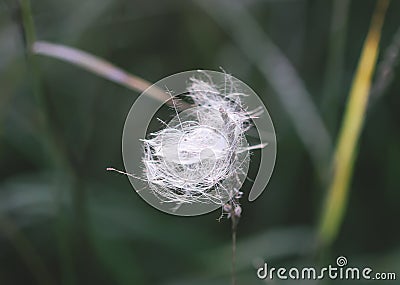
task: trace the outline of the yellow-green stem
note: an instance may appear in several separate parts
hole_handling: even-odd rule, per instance
[[[333,178],[329,187],[319,227],[318,235],[321,246],[329,246],[335,239],[339,231],[347,204],[348,196],[348,190],[352,175],[358,141],[360,136],[365,116],[372,76],[375,68],[379,49],[379,45],[381,30],[384,20],[389,0],[379,0],[376,7],[368,34],[363,46],[362,52],[351,88],[336,149],[333,160]]]

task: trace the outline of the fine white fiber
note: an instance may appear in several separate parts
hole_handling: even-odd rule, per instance
[[[148,183],[150,190],[163,202],[171,202],[177,205],[195,203],[214,203],[223,206],[229,201],[234,201],[241,194],[240,189],[243,182],[246,177],[249,163],[249,150],[264,147],[264,145],[254,146],[249,146],[245,137],[245,133],[251,126],[251,119],[259,116],[262,112],[258,109],[248,111],[242,103],[241,98],[247,95],[240,92],[228,74],[224,83],[219,85],[213,83],[210,78],[191,78],[184,97],[174,98],[171,94],[171,100],[186,100],[192,103],[191,108],[178,112],[173,101],[176,114],[161,130],[151,133],[143,140],[144,146],[144,178]]]

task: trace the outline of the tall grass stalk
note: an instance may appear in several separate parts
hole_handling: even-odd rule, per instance
[[[324,77],[322,95],[320,104],[323,116],[327,125],[328,129],[335,129],[339,116],[339,103],[341,98],[340,94],[343,84],[343,80],[345,57],[347,30],[349,16],[350,0],[333,0],[332,16],[329,39],[329,45],[327,59],[326,73]]]
[[[49,123],[48,110],[44,96],[42,91],[39,68],[35,57],[32,51],[32,46],[36,40],[36,36],[30,0],[20,0],[19,4],[21,19],[23,37],[25,45],[27,64],[31,86],[36,102],[36,113],[38,118],[39,124],[41,142],[45,151],[47,165],[48,167],[72,178],[73,176],[72,168],[56,140]],[[69,236],[66,232],[67,226],[66,218],[63,209],[62,195],[61,190],[65,187],[55,178],[54,184],[57,185],[55,196],[55,201],[58,212],[58,219],[56,225],[56,229],[58,237],[58,245],[60,252],[61,267],[63,271],[63,282],[66,284],[75,284],[73,264],[73,260]],[[78,196],[75,190],[72,196]]]
[[[383,24],[389,0],[378,0],[368,34],[363,46],[362,52],[350,91],[348,100],[333,160],[333,178],[329,187],[318,230],[318,236],[321,246],[329,246],[335,239],[338,234],[341,225],[348,200],[348,195],[354,164],[356,158],[357,146],[362,129],[368,102],[368,97],[373,73],[376,65],[379,48],[379,43]]]

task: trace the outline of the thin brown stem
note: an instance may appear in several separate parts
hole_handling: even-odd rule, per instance
[[[232,285],[235,285],[236,283],[236,237],[237,229],[235,225],[234,227],[234,222],[232,219]]]
[[[39,55],[43,55],[59,59],[73,64],[96,74],[111,81],[115,82],[135,91],[143,92],[150,87],[152,83],[131,74],[103,59],[78,49],[58,44],[51,43],[43,41],[35,41],[32,46],[32,53]],[[152,88],[148,95],[160,101],[164,102],[170,99],[170,97],[167,93],[160,89]]]
[[[236,253],[237,227],[239,220],[239,216],[236,215],[235,212],[234,202],[233,201],[229,204],[231,204],[231,211],[230,213],[232,225],[231,223],[232,246],[232,258],[231,271],[232,285],[236,285]]]

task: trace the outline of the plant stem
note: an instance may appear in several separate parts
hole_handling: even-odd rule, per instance
[[[236,223],[233,218],[232,221],[232,285],[235,285],[236,283],[236,238],[237,228]]]
[[[38,65],[35,57],[31,51],[36,39],[35,28],[33,20],[30,0],[20,0],[19,4],[21,19],[23,38],[25,44],[27,64],[33,93],[36,101],[36,112],[38,119],[41,142],[45,151],[46,158],[46,162],[50,168],[54,169],[58,172],[71,177],[73,176],[72,169],[62,150],[57,142],[49,124],[48,110],[44,96],[42,91]],[[74,284],[73,263],[73,258],[71,250],[69,235],[64,232],[68,230],[66,216],[63,210],[63,205],[61,189],[65,186],[54,177],[56,187],[55,200],[58,213],[58,219],[55,226],[58,238],[58,243],[61,259],[61,265],[63,272],[64,284]]]
[[[239,217],[235,214],[234,202],[232,201],[230,202],[231,208],[230,216],[231,218],[231,226],[232,246],[232,253],[231,260],[232,258],[231,269],[231,273],[232,285],[236,285],[236,250],[237,238],[236,240],[237,232],[237,226],[239,221]]]
[[[362,52],[351,88],[335,153],[333,163],[334,175],[326,199],[318,231],[318,235],[319,241],[323,247],[328,246],[333,242],[337,235],[342,222],[348,199],[348,190],[356,157],[356,151],[365,116],[372,76],[375,68],[378,54],[381,30],[389,0],[379,0],[377,4],[368,34],[364,44]]]
[[[59,149],[52,133],[48,122],[46,101],[43,95],[40,79],[40,73],[36,59],[33,55],[31,48],[36,40],[35,30],[31,10],[30,0],[20,0],[20,11],[21,15],[23,39],[25,44],[26,57],[28,65],[29,79],[36,102],[36,110],[41,132],[40,135],[42,142],[47,153],[47,162],[51,167],[66,168],[67,162],[63,152]]]
[[[172,106],[173,102],[170,95],[160,88],[159,88],[148,81],[131,74],[107,61],[101,58],[84,51],[63,45],[51,43],[43,41],[37,41],[33,43],[31,50],[33,54],[42,55],[54,58],[73,64],[93,73],[135,91],[142,92],[146,91],[146,95],[166,104]],[[176,107],[181,110],[185,110],[191,105],[181,100]]]
[[[383,95],[383,94],[390,85],[395,77],[394,72],[395,74],[395,69],[399,62],[400,52],[400,26],[395,33],[392,40],[391,44],[387,47],[380,64],[378,66],[377,72],[375,77],[375,81],[372,86],[371,91],[371,103],[374,103],[379,97]]]
[[[333,4],[331,25],[330,29],[328,54],[326,71],[323,84],[323,88],[321,106],[322,113],[325,117],[325,121],[330,129],[335,129],[335,122],[337,121],[339,110],[339,104],[342,85],[342,76],[344,68],[344,57],[346,46],[347,27],[350,3],[350,0],[334,0]]]
[[[24,36],[24,40],[28,51],[36,39],[35,26],[34,28],[33,20],[31,12],[31,9],[30,0],[20,0],[20,5],[22,21]]]
[[[51,43],[43,41],[36,41],[32,47],[32,52],[35,54],[56,58],[70,63],[80,67],[100,76],[109,80],[117,83],[135,91],[142,92],[149,88],[153,84],[141,78],[128,73],[120,68],[103,59],[78,49],[58,44]],[[154,98],[163,102],[168,100],[169,102],[170,97],[167,93],[160,89],[152,88],[148,94]]]

